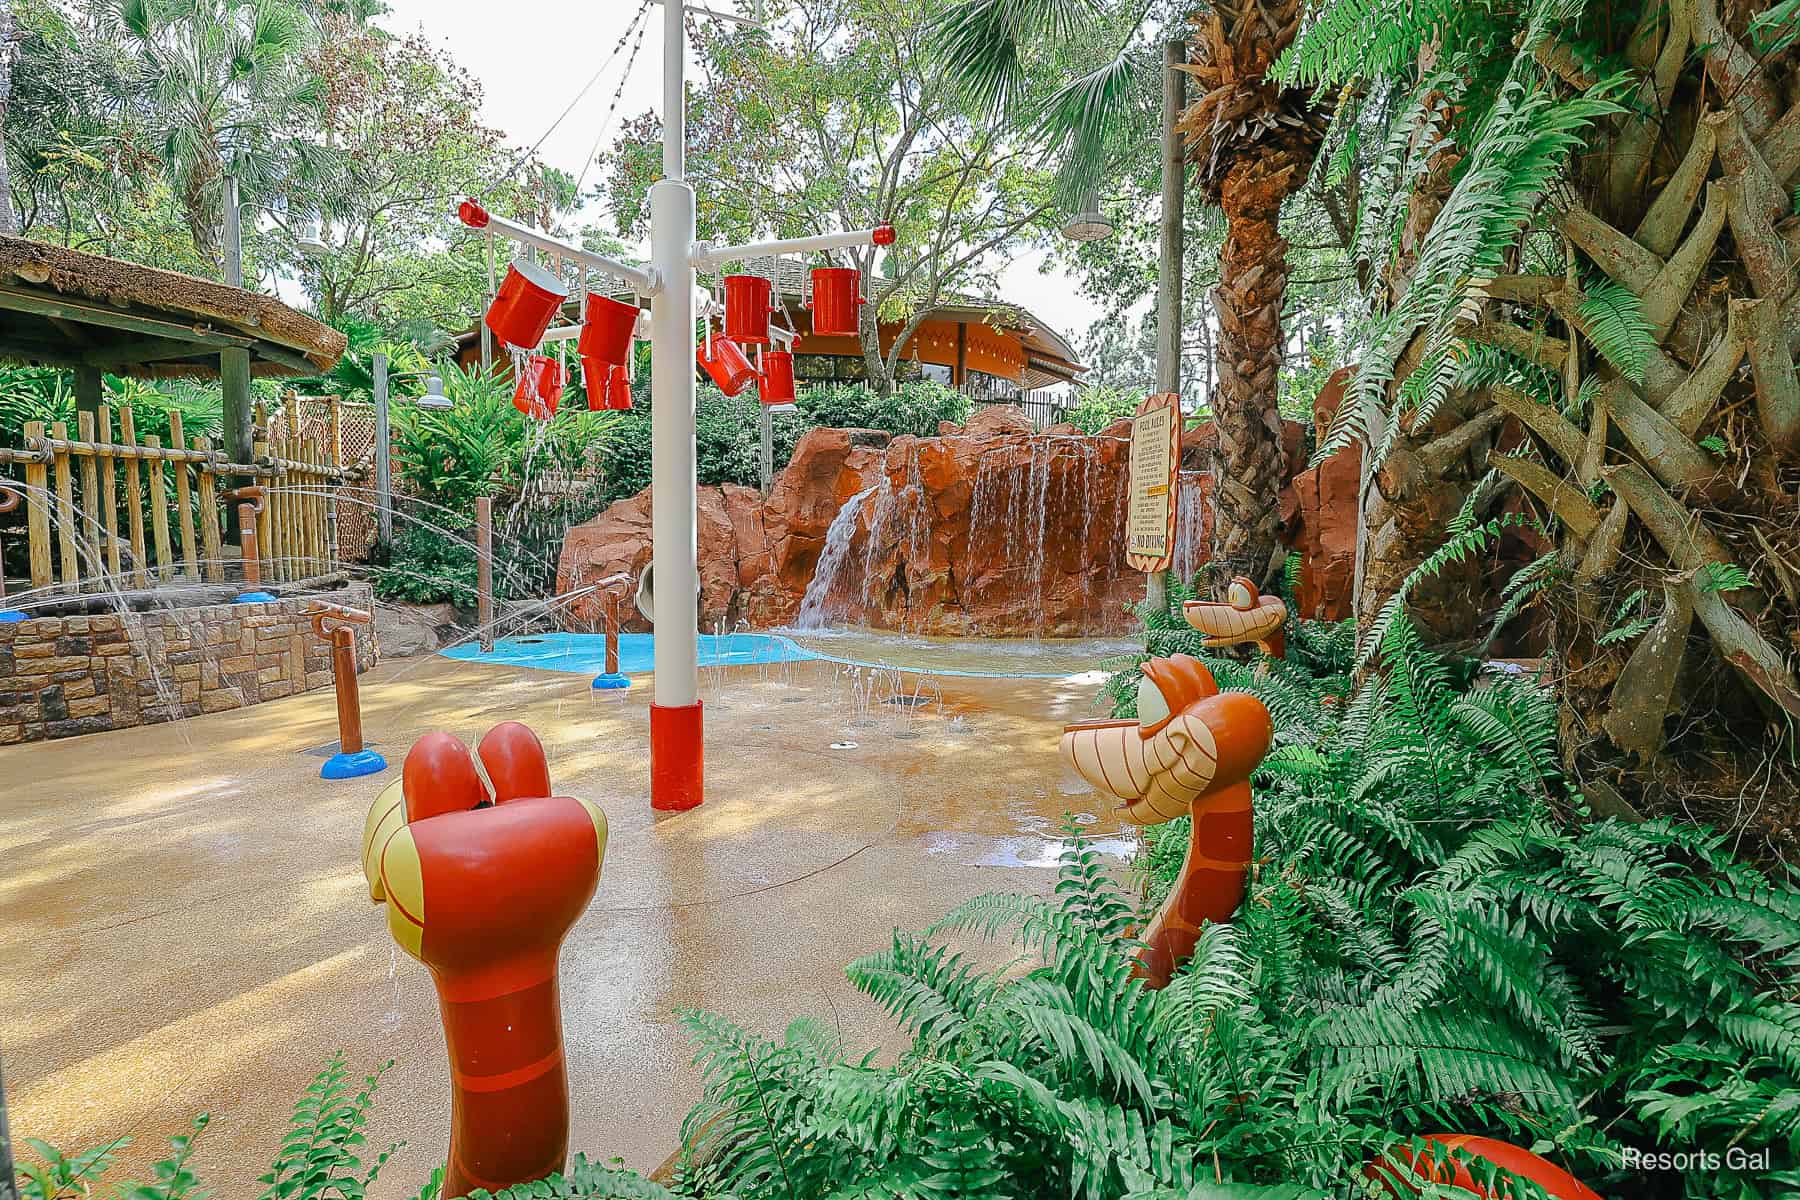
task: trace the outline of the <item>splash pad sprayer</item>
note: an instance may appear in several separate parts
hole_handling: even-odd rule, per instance
[[[621,594],[618,588],[633,581],[628,573],[619,573],[600,581],[595,586],[599,593],[604,607],[605,635],[605,671],[593,679],[591,686],[594,691],[620,691],[631,688],[631,679],[620,670]]]
[[[257,531],[257,518],[265,509],[265,489],[259,485],[250,485],[221,493],[219,499],[224,502],[236,502],[239,522],[241,557],[244,576],[244,588],[233,603],[268,603],[278,599],[274,594],[261,590],[260,552]]]
[[[18,623],[29,619],[24,612],[6,607],[6,598],[3,556],[0,556],[0,624]],[[23,496],[10,484],[0,480],[0,514],[17,510]]]
[[[895,243],[892,226],[803,238],[718,247],[697,241],[695,190],[686,180],[685,58],[687,13],[754,26],[746,19],[670,0],[658,0],[664,7],[663,178],[650,188],[651,260],[647,269],[611,259],[487,212],[475,198],[462,201],[457,214],[465,226],[609,276],[650,301],[653,385],[652,457],[654,572],[661,585],[654,592],[654,698],[651,707],[651,806],[658,811],[680,811],[698,806],[703,801],[703,715],[699,696],[695,348],[697,272],[763,256],[813,253]],[[860,295],[860,275],[854,268],[834,268],[844,274],[827,278],[828,319],[843,322],[847,296],[853,334]],[[739,351],[736,344],[720,336],[713,339]]]
[[[606,816],[591,802],[554,794],[543,745],[527,726],[508,721],[488,731],[477,747],[492,793],[464,743],[448,733],[427,733],[407,753],[401,776],[376,796],[362,830],[361,863],[372,901],[385,905],[388,930],[399,948],[428,967],[436,989],[449,1059],[451,1128],[442,1197],[461,1197],[478,1188],[496,1191],[545,1177],[567,1166],[569,1103],[559,992],[559,953],[564,940],[595,894],[607,840]]]
[[[350,779],[382,772],[388,765],[384,756],[364,745],[356,655],[356,627],[370,624],[371,615],[363,610],[316,601],[308,610],[313,633],[331,646],[339,733],[339,751],[322,765],[320,778],[330,780]]]

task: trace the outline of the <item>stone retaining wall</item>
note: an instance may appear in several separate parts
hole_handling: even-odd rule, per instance
[[[90,616],[49,617],[0,626],[0,745],[119,729],[236,708],[333,685],[330,647],[311,632],[307,598],[256,605],[219,605]],[[373,625],[357,628],[358,671],[373,667],[379,654]],[[373,605],[368,584],[354,584],[332,595],[333,601],[368,611]]]

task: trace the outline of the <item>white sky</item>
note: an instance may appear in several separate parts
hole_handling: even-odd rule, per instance
[[[386,0],[393,10],[381,22],[396,33],[422,32],[482,82],[485,120],[520,148],[538,141],[606,58],[638,10],[638,0],[484,0]],[[1095,306],[1078,294],[1076,281],[1060,273],[1041,275],[1042,254],[1022,253],[1002,274],[1003,298],[1022,305],[1075,341],[1099,314]],[[545,139],[541,152],[549,164],[578,176],[612,103],[629,50],[629,45],[563,122]],[[622,121],[661,104],[662,22],[658,8],[605,136],[609,143]],[[707,0],[707,7],[730,7],[730,0]]]

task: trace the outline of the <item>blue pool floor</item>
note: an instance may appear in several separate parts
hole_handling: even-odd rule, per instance
[[[605,637],[591,633],[548,632],[496,640],[492,653],[483,654],[477,642],[464,643],[442,652],[453,659],[582,674],[597,674],[605,670]],[[751,665],[801,661],[817,658],[783,636],[734,632],[726,635],[699,635],[699,664],[703,667],[727,665]],[[619,636],[620,672],[629,675],[653,671],[653,633],[626,633]]]

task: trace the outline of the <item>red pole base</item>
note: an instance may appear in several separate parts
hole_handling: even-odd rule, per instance
[[[651,807],[657,811],[687,811],[703,803],[703,702],[685,706],[651,705]]]

